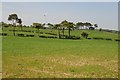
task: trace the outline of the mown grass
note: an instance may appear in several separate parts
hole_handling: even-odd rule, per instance
[[[91,40],[83,39],[79,40],[59,39],[46,39],[35,37],[29,37],[7,36],[3,36],[2,39],[3,42],[2,47],[3,67],[3,78],[109,78],[118,77],[118,42],[114,41],[100,40]],[[97,31],[86,31],[92,36],[94,33],[94,36],[111,37],[112,39],[117,38],[117,35],[115,34],[110,33],[102,32],[101,33]],[[71,33],[78,35],[80,31]],[[67,30],[66,33],[67,35]]]

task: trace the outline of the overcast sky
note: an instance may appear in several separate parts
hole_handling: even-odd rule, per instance
[[[118,3],[116,2],[2,2],[2,20],[0,20],[5,22],[10,23],[7,19],[10,14],[15,13],[19,16],[18,17],[22,19],[24,25],[30,25],[34,22],[44,23],[48,23],[49,22],[54,24],[55,23],[59,23],[64,20],[66,20],[71,21],[76,23],[77,22],[87,22],[96,23],[98,24],[100,28],[111,29],[117,30],[118,28]]]

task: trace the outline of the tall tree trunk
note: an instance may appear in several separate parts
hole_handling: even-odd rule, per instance
[[[16,22],[15,23],[13,18],[12,20],[13,26],[14,27],[13,32],[14,37],[15,36],[15,32]]]
[[[2,32],[3,30],[3,25],[2,27]]]
[[[12,27],[14,27],[13,34],[15,37],[15,26]]]
[[[58,29],[58,38],[60,39],[61,38],[60,33],[59,27]]]
[[[63,38],[64,36],[64,27],[63,29]]]
[[[22,32],[22,25],[20,25],[21,29]]]
[[[39,38],[39,33],[40,33],[38,28],[38,36]]]
[[[69,27],[68,31],[69,39],[70,37],[70,29]]]

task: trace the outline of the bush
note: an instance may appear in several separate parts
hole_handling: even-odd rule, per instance
[[[48,38],[45,36],[38,36],[42,38]]]
[[[7,36],[7,33],[0,33],[0,35],[5,36]]]
[[[73,38],[72,39],[76,40],[81,38],[79,37],[75,37]]]
[[[86,32],[83,32],[81,35],[82,37],[87,39],[88,35]]]
[[[24,37],[24,34],[16,34],[20,37]]]
[[[100,28],[99,31],[102,31],[102,28]]]
[[[34,33],[34,31],[30,31],[33,33]]]
[[[115,39],[115,41],[120,41],[120,39]]]
[[[111,38],[105,38],[105,40],[113,41],[112,40]]]
[[[65,34],[65,38],[62,39],[71,39],[75,40],[80,39],[80,37],[74,36],[70,36],[70,37],[66,35]]]
[[[56,38],[58,37],[52,36],[40,36],[38,37],[45,38]]]
[[[26,37],[34,37],[34,35],[26,35]]]
[[[43,32],[40,32],[40,34],[43,34]]]
[[[56,35],[58,34],[50,33],[44,33],[47,34],[52,35]]]
[[[86,38],[89,39],[93,39],[91,38]]]
[[[104,40],[104,38],[98,37],[93,37],[93,39],[102,40]]]

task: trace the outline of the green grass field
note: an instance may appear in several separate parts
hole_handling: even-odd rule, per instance
[[[2,59],[3,65],[2,63],[3,74],[3,78],[113,78],[113,77],[117,78],[118,76],[118,42],[114,41],[100,40],[92,40],[82,39],[78,40],[60,39],[51,39],[39,38],[36,33],[31,33],[37,35],[34,37],[24,37],[12,36],[12,32],[8,31],[10,29],[4,29],[3,33],[4,32],[8,33],[11,36],[3,36],[2,39]],[[79,36],[82,31],[87,31],[85,32],[89,33],[89,37],[99,37],[117,39],[118,35],[113,33],[103,32],[96,31],[82,30],[71,31],[71,35],[74,35]],[[56,33],[58,32],[54,30],[51,32]],[[43,32],[45,31],[48,32],[52,30],[45,30]],[[65,34],[67,34],[67,31],[65,31]],[[31,34],[29,33],[24,33],[27,34]]]

